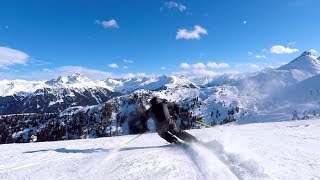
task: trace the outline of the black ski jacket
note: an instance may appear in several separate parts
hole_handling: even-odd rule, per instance
[[[155,97],[150,100],[151,107],[147,110],[146,115],[148,120],[150,117],[154,120],[157,130],[158,133],[161,132],[167,131],[169,127],[171,124],[175,123],[175,120],[170,116],[178,116],[179,114],[180,109],[178,105],[174,103],[170,102],[167,101],[167,100]]]

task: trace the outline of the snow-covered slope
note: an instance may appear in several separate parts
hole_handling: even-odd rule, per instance
[[[289,100],[291,100],[296,103],[301,103],[301,102],[305,103],[316,102],[320,102],[320,74],[318,75],[317,75],[302,81],[294,85],[287,88],[283,91],[281,95]]]
[[[106,81],[108,85],[113,87],[115,91],[121,92],[124,93],[130,93],[138,89],[144,89],[153,91],[156,90],[172,89],[183,88],[196,88],[196,86],[189,80],[185,77],[181,76],[170,76],[164,75],[162,76],[140,77],[126,78],[120,79],[114,80],[116,79],[110,79],[106,80]]]
[[[0,146],[0,179],[140,179],[221,179],[225,180],[234,179],[320,179],[320,151],[318,147],[320,136],[320,122],[316,120],[270,123],[265,123],[242,125],[231,125],[214,128],[188,131],[205,143],[201,145],[194,144],[188,149],[168,144],[155,133],[145,134],[130,142],[136,135],[106,138],[23,144],[9,144]]]
[[[17,80],[12,81],[8,80],[0,80],[0,97],[8,96],[16,94],[23,95],[25,95],[34,92],[38,89],[40,89],[48,86],[45,85],[45,81],[35,81]]]

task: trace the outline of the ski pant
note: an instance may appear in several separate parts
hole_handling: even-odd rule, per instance
[[[161,137],[166,140],[170,143],[177,143],[178,141],[177,137],[182,140],[186,142],[197,142],[198,140],[192,135],[183,130],[177,126],[175,122],[174,123],[172,119],[171,118],[169,122],[167,121],[159,123],[157,127],[157,132],[159,135]]]

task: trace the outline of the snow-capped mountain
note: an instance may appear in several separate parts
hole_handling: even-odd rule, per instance
[[[245,115],[237,118],[239,123],[247,123],[268,121],[268,119],[280,120],[285,118],[289,119],[292,111],[295,110],[302,111],[302,109],[311,111],[320,109],[319,88],[320,81],[318,77],[320,73],[319,69],[320,65],[318,60],[308,52],[304,52],[303,54],[289,63],[278,68],[267,68],[259,72],[243,75],[244,74],[239,75],[225,74],[217,77],[203,88],[203,94],[208,94],[201,99],[207,104],[201,111],[199,114],[208,115],[210,107],[211,106],[215,107],[216,101],[223,102],[229,108],[237,106],[240,108],[240,113]],[[211,87],[215,88],[215,92],[207,93]],[[276,116],[272,116],[266,115],[267,111],[271,114],[276,114]],[[223,115],[223,108],[219,107],[222,113]],[[207,122],[211,122],[210,121],[207,117]]]
[[[112,87],[108,86],[105,82],[101,81],[95,81],[91,80],[87,77],[81,74],[77,73],[66,77],[61,76],[55,79],[49,80],[44,83],[50,87],[63,88],[76,89],[93,88],[103,88],[113,91]]]
[[[277,69],[282,70],[291,70],[295,69],[300,70],[305,72],[309,72],[311,74],[319,74],[320,72],[320,61],[314,56],[313,56],[311,52],[304,51],[298,58],[297,58],[287,64],[282,66]]]
[[[0,97],[8,96],[16,94],[23,95],[25,95],[34,92],[38,89],[45,87],[45,81],[35,81],[17,80],[10,81],[8,80],[0,80]]]
[[[0,100],[0,114],[41,113],[48,112],[52,113],[61,111],[71,106],[80,106],[93,105],[102,103],[115,96],[121,95],[121,93],[115,92],[102,81],[93,81],[80,74],[76,74],[65,77],[58,77],[58,78],[46,81],[30,81],[32,82],[18,80],[16,81],[10,81],[4,80],[0,82],[0,87],[3,91]]]
[[[122,87],[124,83],[123,80],[124,79],[120,79],[116,80],[118,79],[112,79],[110,78],[105,81],[106,85],[108,85],[110,87],[115,88]]]
[[[116,91],[124,93],[130,93],[138,89],[144,89],[153,91],[156,90],[160,90],[182,88],[197,88],[197,86],[192,82],[185,77],[181,76],[180,77],[176,76],[170,76],[164,75],[162,76],[140,77],[127,78],[119,79],[110,79],[106,80],[107,84],[112,87]]]
[[[26,95],[32,93],[39,89],[48,88],[56,89],[59,88],[77,89],[94,88],[104,88],[113,91],[112,87],[108,86],[107,84],[102,81],[94,81],[81,74],[77,73],[66,77],[62,76],[61,76],[57,78],[49,80],[34,81],[18,80],[11,80],[13,81],[5,80],[1,80],[0,83],[0,96],[5,97],[3,96],[18,95],[16,94],[22,95]]]
[[[288,63],[276,69],[267,68],[260,72],[250,75],[245,76],[247,77],[242,78],[240,84],[238,81],[238,86],[242,86],[250,94],[255,94],[252,92],[249,89],[259,94],[268,95],[269,97],[273,95],[273,93],[281,91],[282,89],[314,76],[320,73],[320,62],[313,56],[312,56],[310,52],[303,52],[299,57]]]

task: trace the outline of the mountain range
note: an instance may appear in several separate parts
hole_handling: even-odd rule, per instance
[[[0,81],[0,114],[4,115],[11,114],[34,113],[56,113],[60,118],[54,120],[58,125],[52,127],[60,127],[61,122],[65,121],[63,127],[81,129],[71,136],[63,136],[64,139],[86,137],[109,136],[113,134],[134,134],[150,130],[155,131],[154,126],[149,121],[149,128],[144,126],[141,120],[144,112],[149,106],[148,102],[154,95],[179,104],[182,109],[179,124],[185,128],[193,128],[200,127],[196,120],[204,122],[211,125],[222,124],[235,121],[240,124],[247,123],[273,121],[280,121],[291,118],[291,111],[298,110],[299,114],[306,110],[310,113],[320,110],[320,60],[309,52],[305,52],[287,64],[277,68],[267,68],[259,72],[248,74],[224,74],[212,78],[203,77],[203,82],[198,78],[196,83],[184,76],[156,76],[109,79],[102,81],[94,81],[80,74],[76,74],[45,81],[4,80]],[[36,133],[42,131],[41,129],[33,128],[31,132]],[[30,136],[29,131],[23,131],[25,137]]]
[[[12,81],[4,80],[0,81],[0,90],[1,94],[0,99],[0,114],[11,114],[34,113],[50,113],[59,112],[71,106],[82,106],[93,105],[105,102],[106,101],[113,97],[121,95],[121,93],[114,91],[103,82],[101,81],[93,81],[80,74],[76,73],[76,74],[65,77],[60,76],[60,77],[46,81],[32,81],[16,80]]]

